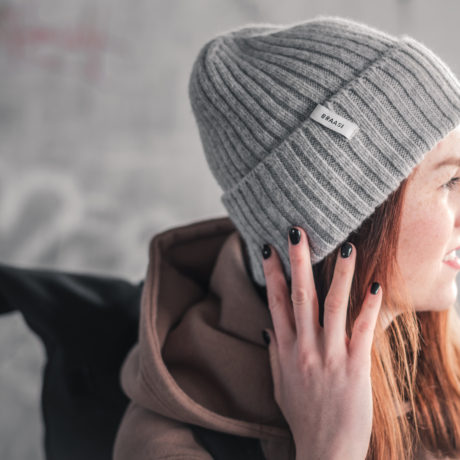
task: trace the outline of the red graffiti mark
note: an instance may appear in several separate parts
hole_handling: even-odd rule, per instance
[[[0,46],[4,45],[10,57],[32,60],[36,63],[50,70],[56,70],[64,67],[67,53],[83,53],[85,60],[82,69],[87,78],[97,78],[99,72],[102,54],[108,47],[108,40],[97,28],[78,24],[72,29],[26,24],[21,19],[20,12],[9,5],[0,7]],[[44,51],[53,55],[35,57]]]
[[[96,49],[100,50],[104,49],[105,41],[101,34],[95,30],[82,28],[71,31],[38,26],[34,27],[16,27],[4,34],[4,38],[6,38],[7,44],[11,44],[16,47],[29,45],[52,44],[67,50],[87,49],[92,50]]]

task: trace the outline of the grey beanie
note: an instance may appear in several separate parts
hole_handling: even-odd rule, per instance
[[[449,67],[425,45],[406,35],[395,37],[364,24],[340,17],[318,16],[313,19],[289,25],[249,24],[214,37],[203,46],[194,63],[189,83],[189,96],[208,164],[223,192],[221,200],[247,246],[252,278],[261,286],[266,285],[262,264],[262,245],[267,242],[274,247],[281,258],[287,280],[291,279],[288,249],[288,230],[293,224],[302,227],[309,237],[312,265],[316,264],[341,244],[400,184],[431,149],[460,123],[460,83]]]

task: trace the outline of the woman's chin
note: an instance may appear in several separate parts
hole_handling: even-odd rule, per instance
[[[427,304],[416,306],[415,311],[442,311],[450,309],[455,303],[457,299],[457,291],[458,289],[455,283],[455,286],[447,287],[443,294],[436,296]]]

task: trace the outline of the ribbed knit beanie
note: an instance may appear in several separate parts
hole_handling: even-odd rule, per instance
[[[316,264],[346,240],[400,184],[431,149],[460,123],[460,83],[449,67],[425,45],[406,35],[397,37],[350,19],[333,16],[318,16],[309,20],[288,25],[249,24],[216,36],[203,46],[194,62],[189,83],[189,96],[208,164],[223,192],[221,200],[248,248],[251,275],[258,285],[265,286],[261,249],[264,243],[270,243],[280,255],[287,280],[291,279],[287,237],[289,228],[294,224],[306,230],[309,239],[312,265]]]

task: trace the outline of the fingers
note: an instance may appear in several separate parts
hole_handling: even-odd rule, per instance
[[[375,328],[382,301],[382,289],[378,283],[373,283],[373,285],[369,287],[360,314],[356,319],[352,331],[352,336],[349,345],[349,352],[351,357],[356,358],[355,362],[362,363],[370,362],[370,357],[371,351]],[[372,289],[374,293],[378,286],[378,290],[376,294],[372,294]]]
[[[326,358],[330,356],[336,356],[338,352],[344,352],[346,349],[346,322],[350,291],[352,283],[355,266],[356,256],[356,250],[353,244],[347,242],[342,246],[337,258],[334,271],[332,282],[324,303],[324,346]]]
[[[277,341],[280,346],[284,347],[295,341],[295,328],[294,319],[290,302],[289,293],[280,258],[273,247],[269,245],[265,245],[262,252],[263,256],[263,268],[266,281],[267,294],[267,298]]]
[[[272,330],[264,329],[268,335],[270,340],[268,346],[270,366],[274,385],[274,391],[275,401],[279,404],[280,374],[280,364],[278,350],[278,346],[275,335]]]
[[[318,303],[311,262],[309,245],[307,236],[304,230],[298,227],[294,227],[290,229],[289,238],[289,252],[291,267],[291,297],[298,340],[302,344],[308,346],[316,339],[320,327],[319,320],[319,312]]]
[[[347,351],[361,362],[369,362],[376,322],[378,317],[382,298],[381,289],[372,294],[369,288],[361,311],[353,326],[352,337],[348,338],[346,332],[347,313],[356,260],[356,247],[348,242],[343,245],[338,255],[330,288],[325,300],[324,311],[324,330],[319,323],[319,312],[316,288],[311,264],[309,242],[305,231],[298,227],[291,227],[288,239],[291,270],[291,292],[289,292],[280,258],[273,247],[266,244],[263,249],[263,267],[265,275],[268,301],[274,329],[270,337],[276,337],[277,353],[281,354],[297,341],[301,350],[317,350],[318,338],[322,336],[325,361],[331,357],[335,358],[342,352]]]

